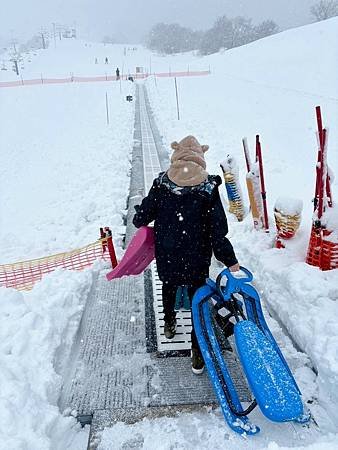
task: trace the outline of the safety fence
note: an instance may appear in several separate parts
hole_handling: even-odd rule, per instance
[[[35,85],[52,84],[79,83],[115,81],[133,79],[145,79],[151,76],[160,77],[179,77],[200,76],[209,75],[211,71],[189,71],[154,73],[140,73],[124,75],[120,77],[116,77],[115,75],[91,76],[71,76],[64,78],[44,78],[42,75],[40,78],[25,80],[23,79],[11,81],[6,81],[0,82],[0,88],[14,87]]]
[[[311,230],[310,240],[307,254],[306,261],[309,264],[318,267],[324,271],[330,270],[338,268],[338,243],[336,242],[330,241],[330,236],[332,232],[314,224]]]
[[[330,270],[338,268],[338,243],[335,237],[335,232],[338,230],[327,229],[325,222],[327,214],[332,214],[333,202],[331,190],[331,180],[332,174],[327,164],[328,136],[327,129],[323,127],[323,124],[320,105],[316,107],[318,148],[316,171],[316,177],[314,203],[314,214],[309,243],[306,260],[308,264],[318,267],[322,270]]]
[[[106,228],[100,230],[101,234],[101,238],[96,241],[81,248],[66,252],[37,259],[29,260],[10,264],[0,265],[0,286],[20,290],[28,290],[32,289],[35,283],[41,280],[44,275],[52,272],[59,268],[80,271],[92,265],[96,259],[109,260],[114,268],[117,264],[116,257],[110,230]]]

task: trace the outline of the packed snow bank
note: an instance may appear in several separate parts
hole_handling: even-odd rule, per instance
[[[308,245],[312,220],[317,151],[315,105],[321,104],[324,124],[330,128],[328,148],[328,163],[335,170],[338,166],[336,143],[338,139],[338,86],[336,82],[338,47],[338,18],[288,31],[233,50],[203,58],[212,67],[210,77],[178,79],[178,84],[181,120],[177,120],[174,80],[149,80],[147,84],[153,109],[166,146],[170,150],[170,142],[180,139],[189,134],[195,134],[202,144],[208,144],[210,148],[206,155],[208,171],[221,174],[219,164],[229,152],[238,160],[241,186],[245,186],[245,162],[242,146],[242,136],[248,136],[253,159],[255,134],[260,134],[261,139],[271,231],[270,235],[254,232],[250,215],[241,224],[228,214],[230,225],[229,235],[241,264],[253,271],[264,301],[301,349],[310,356],[314,368],[318,373],[318,391],[315,403],[330,413],[333,422],[328,427],[334,430],[337,422],[338,382],[338,270],[323,272],[304,263]],[[286,250],[273,249],[275,231],[272,208],[279,197],[297,198],[303,202],[302,224],[295,238],[286,244]],[[333,199],[338,195],[337,176],[332,185]],[[226,197],[225,189],[221,187],[222,195]],[[290,207],[296,208],[294,199]],[[316,410],[316,420],[321,414]]]
[[[153,70],[212,67],[211,77],[178,79],[181,119],[177,122],[174,79],[160,79],[148,83],[154,110],[166,144],[192,133],[211,147],[206,155],[210,172],[219,172],[219,163],[230,152],[238,159],[241,178],[244,182],[244,159],[242,155],[241,138],[246,134],[251,142],[257,132],[261,133],[270,212],[275,199],[281,195],[301,198],[304,202],[303,225],[294,241],[283,252],[271,249],[273,238],[253,232],[250,216],[243,224],[230,223],[231,237],[241,262],[253,271],[266,303],[281,316],[285,327],[302,348],[307,351],[319,373],[319,404],[328,406],[328,412],[335,409],[337,388],[333,390],[331,400],[326,385],[336,388],[337,360],[335,355],[338,317],[336,311],[336,272],[322,273],[303,264],[307,246],[312,213],[311,198],[313,194],[316,156],[314,105],[322,103],[324,121],[330,128],[328,160],[333,168],[337,167],[337,153],[331,150],[331,143],[337,142],[337,85],[331,81],[336,69],[335,59],[337,20],[333,20],[281,34],[220,55],[202,58],[190,54],[163,58],[152,55]],[[132,142],[134,106],[125,101],[125,95],[132,93],[133,85],[125,83],[25,87],[0,91],[1,146],[0,161],[0,178],[2,197],[0,220],[1,262],[39,256],[77,246],[96,238],[98,226],[112,225],[114,238],[123,230],[121,216],[128,190],[128,158]],[[85,297],[90,285],[87,274],[51,274],[28,295],[2,290],[2,317],[1,370],[6,372],[6,380],[1,386],[2,414],[7,414],[2,422],[6,448],[53,449],[76,449],[77,444],[71,441],[78,429],[73,419],[60,417],[56,404],[61,380],[52,366],[61,367],[58,353],[69,346],[80,312],[80,292]],[[122,440],[121,434],[135,446],[145,441],[143,448],[166,448],[168,440],[178,448],[212,448],[222,448],[230,442],[237,448],[254,448],[254,440],[244,441],[228,433],[220,414],[212,414],[151,422],[145,421],[128,428],[119,424],[107,437],[106,447],[110,449]],[[149,52],[138,49],[123,56],[123,47],[109,46],[110,67],[103,67],[101,58],[108,50],[94,45],[74,43],[50,54],[51,49],[38,55],[31,73],[40,71],[48,75],[89,74],[114,69],[116,60],[128,70],[137,65],[146,67],[150,63]],[[260,448],[293,445],[294,431],[287,433],[285,423],[279,426],[264,422],[264,427],[273,427],[280,440],[271,432]],[[305,385],[314,383],[305,367],[296,367],[295,374],[303,392],[309,393]],[[330,448],[337,440],[337,436],[311,438],[310,448]],[[316,420],[323,417],[320,428],[322,434],[334,428],[317,409],[316,397],[312,395]],[[110,108],[110,126],[106,126],[105,97],[107,91]],[[17,311],[14,320],[5,316],[12,307]],[[60,304],[69,304],[60,311],[55,303],[58,297]],[[93,62],[96,55],[100,58],[99,69]],[[18,349],[15,358],[7,350],[15,351],[17,342]],[[29,347],[26,358],[22,353],[25,345]],[[301,86],[306,73],[306,91]],[[298,358],[298,364],[305,365],[304,358]],[[280,39],[278,53],[274,44]],[[60,436],[68,436],[67,444]]]
[[[125,81],[121,93],[118,83],[105,83],[86,85],[33,86],[0,91],[1,102],[0,113],[1,129],[0,144],[1,148],[0,163],[0,190],[2,195],[0,221],[0,264],[40,257],[81,247],[97,240],[100,226],[110,226],[117,245],[124,231],[122,215],[125,209],[129,185],[128,173],[130,166],[129,156],[133,143],[134,104],[125,101],[125,94],[133,93],[134,85]],[[110,124],[106,123],[106,92],[108,97]]]
[[[58,358],[67,358],[92,281],[92,271],[79,272],[59,271],[45,277],[31,292],[23,293],[4,288],[0,289],[0,314],[1,318],[0,337],[0,376],[1,380],[0,397],[0,419],[1,448],[11,449],[58,450],[84,448],[87,435],[87,430],[81,431],[74,418],[61,416],[57,404],[63,377],[55,371],[57,353],[62,347],[62,353]]]
[[[243,180],[246,172],[242,146],[242,136],[247,136],[253,159],[255,134],[260,134],[265,172],[268,201],[271,205],[279,195],[302,198],[304,202],[304,213],[312,214],[311,199],[314,193],[315,171],[317,152],[315,105],[321,105],[324,125],[330,129],[328,141],[328,163],[333,169],[338,166],[338,154],[335,150],[338,139],[338,86],[336,82],[336,72],[338,64],[338,18],[287,31],[242,47],[200,59],[211,67],[211,75],[206,77],[184,78],[177,79],[181,120],[177,120],[174,79],[158,79],[156,85],[153,79],[147,82],[154,111],[166,145],[170,149],[170,143],[188,134],[195,134],[202,143],[209,144],[210,148],[206,155],[209,172],[219,172],[219,164],[229,152],[237,159]],[[309,92],[302,91],[305,81]],[[186,56],[188,65],[191,56]],[[337,178],[333,186],[338,185]]]
[[[225,425],[220,411],[206,411],[192,414],[181,414],[175,418],[161,418],[153,420],[146,419],[133,425],[118,423],[112,428],[104,430],[99,450],[105,450],[129,448],[135,448],[147,450],[169,450],[173,449],[190,450],[238,450],[258,450],[262,449],[271,450],[284,450],[289,449],[300,450],[305,448],[309,450],[336,450],[338,435],[330,434],[323,438],[318,431],[311,431],[306,428],[289,426],[285,424],[268,423],[268,429],[253,437],[246,439],[231,432]],[[256,423],[267,429],[267,422],[254,411],[251,415]]]
[[[232,231],[231,238],[239,258],[249,268],[253,270],[257,286],[264,302],[273,315],[277,317],[299,347],[306,352],[318,374],[318,383],[319,391],[315,396],[320,405],[330,413],[334,425],[338,421],[336,406],[338,399],[338,334],[337,330],[338,310],[338,270],[327,272],[322,272],[317,268],[305,264],[302,260],[305,256],[299,252],[300,238],[296,237],[292,246],[288,243],[285,250],[272,249],[272,239],[266,236],[262,236],[250,230],[251,222],[250,218],[241,224],[231,224]]]
[[[258,85],[263,86],[272,94],[275,87],[281,88],[296,95],[321,96],[325,102],[327,96],[331,100],[338,100],[338,87],[336,82],[338,59],[338,31],[338,17],[328,20],[288,30],[235,49],[230,50],[221,55],[217,54],[212,55],[208,58],[213,71],[225,77],[225,81],[231,83],[232,77],[246,81],[252,89]]]
[[[168,56],[155,55],[150,51],[138,45],[128,45],[93,43],[80,40],[66,39],[57,43],[56,48],[52,46],[45,50],[30,51],[22,54],[23,61],[19,68],[20,77],[12,69],[12,62],[8,53],[3,56],[1,60],[7,60],[6,71],[0,70],[0,81],[6,81],[48,78],[68,78],[72,76],[96,76],[115,75],[118,66],[121,77],[136,72],[136,67],[142,67],[144,73],[202,70],[207,70],[208,67],[202,58],[196,57],[190,52],[182,55]],[[187,65],[187,54],[191,59]],[[108,64],[104,63],[107,56]]]

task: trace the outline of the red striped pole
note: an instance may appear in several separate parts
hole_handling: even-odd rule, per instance
[[[264,227],[267,233],[269,230],[268,217],[267,208],[266,195],[264,178],[263,163],[262,159],[261,146],[259,138],[259,135],[256,135],[256,154],[259,165],[260,176],[261,188],[261,194],[263,203],[264,223]]]
[[[109,227],[105,227],[104,230],[105,235],[107,238],[107,245],[111,261],[112,265],[112,268],[115,268],[118,264],[114,247],[112,237],[112,233]]]
[[[318,205],[319,199],[319,194],[322,175],[322,167],[321,162],[322,154],[322,122],[321,111],[320,106],[317,106],[316,109],[317,126],[318,132],[317,137],[318,135],[318,152],[317,156],[316,175],[315,195],[314,200],[314,211],[315,211]]]
[[[323,163],[326,164],[325,157],[325,148],[327,144],[327,130],[323,128],[321,110],[320,106],[317,106],[316,109],[317,124],[318,130],[318,134],[319,146],[317,163],[321,164],[320,163],[321,159],[323,159]],[[332,197],[329,174],[327,172],[325,183],[326,196],[328,200],[328,206],[332,208]],[[317,171],[318,175],[316,182],[316,198],[318,197],[319,191],[320,183],[324,184],[324,180],[322,180],[324,167],[322,168],[317,166]],[[321,169],[321,174],[319,173],[319,169]],[[318,203],[318,200],[314,203]]]

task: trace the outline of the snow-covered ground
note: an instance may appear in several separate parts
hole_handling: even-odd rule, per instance
[[[241,139],[247,135],[253,156],[255,135],[260,133],[262,146],[270,221],[272,232],[270,236],[259,236],[253,231],[250,216],[242,223],[231,223],[230,237],[241,263],[253,271],[266,304],[279,318],[300,348],[308,354],[318,374],[319,401],[331,414],[337,424],[338,416],[335,406],[338,401],[338,271],[322,272],[304,263],[309,239],[312,215],[317,151],[315,105],[321,105],[324,123],[329,129],[328,162],[335,173],[338,169],[338,86],[337,82],[338,52],[338,18],[288,31],[234,50],[204,58],[211,65],[211,77],[178,80],[181,120],[177,120],[173,80],[162,79],[155,84],[153,80],[147,81],[157,121],[167,144],[188,134],[193,134],[211,147],[206,155],[209,172],[220,173],[219,164],[229,152],[238,160],[243,191],[245,187],[245,163]],[[284,250],[271,249],[274,235],[273,206],[281,195],[302,200],[304,204],[302,222],[298,235]],[[332,186],[334,198],[338,191],[337,177]]]
[[[139,47],[133,50],[119,46],[86,43],[72,40],[57,43],[57,47],[39,51],[25,66],[24,78],[68,76],[71,71],[76,75],[100,75],[115,71],[116,65],[125,72],[133,72],[137,65],[156,71],[206,69],[210,66],[212,74],[207,77],[178,79],[181,119],[177,121],[174,79],[151,79],[146,82],[160,131],[166,144],[193,133],[203,142],[210,145],[207,160],[209,172],[219,173],[219,162],[230,152],[237,158],[244,192],[244,160],[241,147],[241,137],[248,136],[252,151],[255,133],[261,134],[270,216],[277,196],[299,197],[304,203],[302,226],[296,238],[283,250],[272,249],[273,231],[270,236],[253,231],[250,217],[240,224],[230,217],[230,236],[241,263],[253,271],[264,302],[308,357],[294,350],[274,320],[270,324],[288,359],[319,426],[310,443],[306,429],[294,427],[293,436],[286,435],[283,427],[264,423],[262,436],[246,441],[229,433],[218,412],[203,412],[174,419],[147,420],[132,426],[119,424],[104,433],[102,449],[130,448],[158,449],[226,448],[275,449],[280,448],[337,449],[338,353],[338,271],[321,272],[304,264],[311,222],[316,156],[315,118],[314,107],[321,104],[325,124],[330,128],[328,160],[334,172],[338,172],[338,86],[336,82],[338,49],[338,18],[289,31],[225,53],[202,58],[191,54],[168,57],[157,56]],[[0,264],[36,257],[74,248],[96,240],[99,226],[111,225],[116,245],[123,230],[122,219],[128,188],[129,159],[132,142],[134,105],[125,101],[125,95],[133,93],[134,85],[125,81],[121,83],[53,85],[0,89],[0,193]],[[0,368],[3,381],[0,388],[2,439],[3,448],[44,450],[85,448],[86,433],[79,430],[74,419],[62,417],[56,408],[63,368],[93,276],[93,269],[82,273],[55,273],[47,277],[29,293],[19,293],[1,288],[1,322]],[[0,71],[0,80],[16,79],[14,72]],[[110,125],[106,123],[105,97],[108,93]],[[337,180],[333,185],[333,196],[338,195]],[[311,364],[318,373],[317,378],[310,369]],[[107,66],[103,61],[106,55],[110,61]]]
[[[62,365],[69,353],[92,281],[92,271],[80,272],[56,272],[49,275],[30,292],[25,294],[9,289],[0,288],[0,313],[1,317],[0,338],[0,374],[1,378],[0,397],[0,421],[1,443],[0,448],[14,450],[31,450],[64,449],[80,450],[84,449],[88,438],[86,430],[82,430],[72,417],[63,417],[60,413],[57,404],[62,383]]]
[[[99,235],[99,227],[110,224],[114,229],[114,239],[124,232],[121,226],[121,213],[124,209],[129,185],[128,173],[130,165],[128,158],[132,144],[134,119],[134,104],[126,101],[125,96],[133,93],[134,86],[131,82],[115,83],[55,85],[2,89],[0,93],[1,103],[0,109],[2,130],[0,140],[2,151],[0,157],[1,173],[0,262],[8,262],[46,255],[95,241]],[[107,125],[106,107],[106,93],[108,100],[110,125]],[[51,66],[47,57],[46,70]]]

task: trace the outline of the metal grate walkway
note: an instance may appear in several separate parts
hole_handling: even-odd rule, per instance
[[[158,277],[155,261],[151,266],[153,286],[154,312],[155,316],[157,339],[157,349],[159,352],[189,350],[191,347],[190,335],[191,331],[191,316],[190,312],[179,311],[177,314],[177,320],[178,328],[175,337],[171,340],[166,339],[164,332],[164,328],[162,296],[161,288],[162,284]],[[141,135],[143,154],[144,184],[145,192],[149,192],[153,181],[161,171],[161,166],[157,147],[151,124],[149,112],[149,107],[146,102],[145,95],[145,87],[141,84],[139,92],[140,122],[141,122]]]

